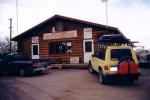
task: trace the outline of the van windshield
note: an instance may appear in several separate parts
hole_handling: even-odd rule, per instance
[[[129,49],[112,49],[111,52],[111,59],[121,60],[123,57],[131,57],[132,58],[131,50]]]

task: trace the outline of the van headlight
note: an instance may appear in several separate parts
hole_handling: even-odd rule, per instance
[[[117,67],[110,67],[110,71],[117,71]]]

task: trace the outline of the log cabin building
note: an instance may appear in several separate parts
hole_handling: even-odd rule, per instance
[[[122,34],[119,30],[118,28],[112,27],[90,22],[72,18],[59,15],[54,15],[54,16],[46,20],[26,31],[17,36],[12,39],[13,41],[17,41],[18,47],[18,52],[21,52],[26,53],[29,58],[34,59],[49,59],[53,62],[66,63],[86,63],[88,62],[90,57],[95,51],[97,47],[97,42],[99,37],[105,34]]]

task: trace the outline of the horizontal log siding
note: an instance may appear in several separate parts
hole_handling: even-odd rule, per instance
[[[60,61],[69,63],[70,61],[70,57],[79,57],[80,61],[80,63],[83,63],[84,56],[83,53],[83,33],[77,33],[80,34],[77,38],[62,39],[48,40],[43,40],[43,35],[40,35],[39,38],[39,45],[40,51],[39,49],[40,53],[40,59],[49,59],[55,62],[55,61],[60,60]],[[49,54],[49,43],[54,42],[68,42],[66,41],[71,41],[72,45],[72,53],[66,54],[68,53],[58,54]],[[27,54],[27,55],[31,60],[31,47],[32,43],[31,42],[31,38],[28,38],[24,39],[20,41],[19,42],[18,46],[19,48],[18,50]],[[98,40],[97,42],[99,36],[103,33],[101,33],[93,32],[92,37],[94,41],[94,52],[96,52],[97,44]]]
[[[83,36],[79,36],[75,38],[62,39],[48,40],[43,40],[43,36],[40,36],[39,41],[40,39],[40,59],[49,59],[53,61],[54,62],[56,62],[58,60],[62,62],[66,62],[69,63],[70,61],[70,57],[79,57],[81,64],[83,61]],[[68,53],[67,55],[67,53],[53,54],[49,54],[49,43],[56,42],[66,42],[68,41],[69,43],[69,40],[72,44],[72,53]]]
[[[19,41],[17,42],[19,42],[18,45],[18,51],[21,52],[25,53],[30,60],[31,58],[31,38],[27,38],[23,39]]]

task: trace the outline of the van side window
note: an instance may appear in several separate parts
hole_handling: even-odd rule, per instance
[[[106,50],[104,49],[100,49],[98,52],[97,50],[96,57],[100,59],[105,60],[105,54]]]

